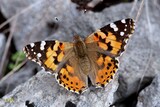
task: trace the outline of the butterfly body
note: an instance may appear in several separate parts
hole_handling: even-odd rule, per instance
[[[88,75],[88,74],[91,69],[90,60],[87,53],[88,53],[87,50],[86,44],[85,43],[82,39],[81,37],[80,39],[80,35],[79,37],[78,35],[73,38],[75,39],[74,46],[74,52],[77,57],[78,63],[78,64],[80,67],[83,74]]]
[[[27,57],[33,61],[38,63],[48,71],[54,74],[55,74],[57,80],[59,84],[68,90],[69,90],[76,93],[81,93],[85,91],[88,87],[88,77],[89,77],[93,85],[97,87],[104,87],[111,80],[112,80],[114,75],[118,69],[119,62],[117,58],[121,55],[125,48],[125,46],[131,34],[133,33],[134,29],[134,21],[131,19],[123,19],[110,24],[105,26],[88,36],[84,40],[79,36],[78,35],[74,36],[74,41],[72,42],[62,42],[55,40],[37,42],[29,44],[24,47],[24,53],[25,51]]]

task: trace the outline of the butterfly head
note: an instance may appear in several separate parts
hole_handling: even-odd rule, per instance
[[[75,35],[73,38],[74,42],[76,43],[77,42],[82,41],[82,39],[79,35]]]
[[[86,53],[86,47],[84,42],[80,36],[76,35],[74,37],[74,49],[76,54],[80,57],[84,57]]]

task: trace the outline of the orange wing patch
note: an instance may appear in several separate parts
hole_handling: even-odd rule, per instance
[[[109,52],[114,55],[119,55],[119,53],[121,49],[122,51],[123,41],[118,41],[116,40],[116,36],[110,32],[109,31],[107,35],[104,33],[100,31],[98,31],[92,34],[87,38],[85,42],[88,43],[98,42],[97,43],[97,45],[102,49]]]

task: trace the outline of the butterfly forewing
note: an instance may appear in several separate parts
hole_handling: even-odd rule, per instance
[[[122,19],[124,20],[120,20],[105,26],[95,32],[86,38],[85,42],[87,43],[91,43],[96,42],[98,46],[99,47],[105,51],[107,51],[106,53],[112,54],[112,55],[116,56],[120,56],[121,54],[124,50],[124,48],[128,40],[128,39],[133,32],[134,30],[134,21],[131,19]]]
[[[64,60],[64,56],[66,53],[65,54],[64,50],[68,50],[73,47],[73,44],[66,42],[60,42],[56,40],[51,40],[53,41],[43,41],[32,43],[29,44],[24,47],[24,49],[23,49],[26,54],[27,58],[32,60],[32,61],[36,62],[47,70],[52,71],[50,72],[54,73],[58,67],[59,64]]]

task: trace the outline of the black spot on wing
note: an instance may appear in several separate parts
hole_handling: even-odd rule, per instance
[[[106,50],[110,51],[114,48],[111,46],[111,42],[108,42],[107,45],[108,49]]]

